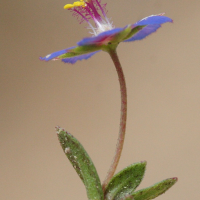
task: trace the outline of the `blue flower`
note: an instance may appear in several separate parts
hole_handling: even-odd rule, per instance
[[[64,8],[70,10],[80,23],[85,22],[89,25],[88,27],[91,31],[92,36],[83,39],[77,43],[77,46],[72,47],[52,53],[44,57],[40,57],[41,60],[49,61],[50,60],[61,60],[66,63],[74,64],[79,60],[87,59],[95,54],[100,51],[104,51],[108,52],[110,48],[111,49],[116,49],[116,48],[120,42],[129,42],[142,39],[154,32],[161,27],[161,24],[168,22],[172,22],[172,19],[167,17],[162,14],[152,15],[143,19],[139,21],[134,24],[128,25],[123,28],[115,28],[112,22],[107,18],[106,13],[106,4],[102,4],[100,0],[80,0],[72,4],[68,4],[64,6]],[[102,16],[98,13],[101,12]]]

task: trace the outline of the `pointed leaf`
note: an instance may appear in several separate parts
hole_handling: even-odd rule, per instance
[[[133,193],[125,198],[122,199],[125,200],[149,200],[153,199],[162,194],[165,192],[176,183],[178,179],[176,178],[169,178],[171,179],[167,179],[155,184],[155,185],[149,187],[144,189],[142,189]]]
[[[128,194],[132,193],[140,183],[144,175],[146,164],[146,162],[139,162],[141,163],[136,163],[129,166],[124,169],[114,176],[111,180],[106,188],[105,193],[105,200],[121,199],[122,198]]]
[[[103,191],[101,185],[100,180],[94,165],[91,159],[83,147],[76,138],[75,138],[69,133],[59,127],[56,127],[56,129],[60,143],[63,149],[65,154],[68,158],[79,176],[82,180],[86,188],[87,194],[89,200],[103,200]]]

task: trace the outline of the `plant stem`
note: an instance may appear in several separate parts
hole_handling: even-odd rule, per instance
[[[121,97],[121,112],[120,125],[118,138],[116,148],[114,157],[108,172],[106,177],[102,185],[103,191],[105,191],[105,189],[110,180],[113,176],[115,172],[120,159],[125,137],[126,124],[127,114],[127,93],[125,79],[121,65],[117,54],[116,49],[113,50],[113,49],[108,52],[110,55],[116,68],[116,69],[118,76],[120,85]]]

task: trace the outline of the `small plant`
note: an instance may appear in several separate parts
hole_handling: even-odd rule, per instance
[[[92,37],[88,37],[83,39],[77,43],[77,46],[71,47],[48,55],[40,59],[45,61],[61,59],[63,62],[73,64],[80,60],[87,59],[91,57],[99,51],[104,51],[108,53],[113,61],[117,71],[120,85],[121,95],[121,115],[119,133],[115,154],[111,165],[103,184],[101,184],[98,174],[91,159],[79,141],[69,133],[60,127],[56,127],[56,129],[60,143],[65,154],[69,160],[86,187],[87,195],[89,200],[150,200],[162,194],[177,182],[177,178],[169,178],[147,188],[136,191],[135,190],[142,180],[145,172],[146,162],[141,162],[135,163],[127,167],[115,175],[114,175],[120,158],[123,147],[125,135],[127,114],[127,93],[125,79],[121,65],[117,54],[116,49],[120,42],[130,42],[142,39],[154,32],[161,27],[161,24],[168,22],[173,22],[170,18],[163,16],[165,14],[152,15],[139,21],[134,24],[128,25],[123,28],[115,28],[112,22],[107,17],[106,3],[104,4],[99,0],[81,0],[70,4],[65,5],[64,8],[70,10],[80,23],[85,22],[89,25],[89,29],[91,29]]]

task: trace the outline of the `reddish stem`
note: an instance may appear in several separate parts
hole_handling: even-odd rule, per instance
[[[116,51],[114,48],[114,50],[110,50],[109,53],[113,61],[117,71],[120,85],[121,97],[121,112],[120,125],[118,138],[116,148],[114,157],[108,172],[106,177],[102,185],[103,191],[105,191],[105,189],[110,180],[113,176],[115,172],[120,159],[125,137],[126,124],[127,114],[127,93],[125,79],[121,65]]]

